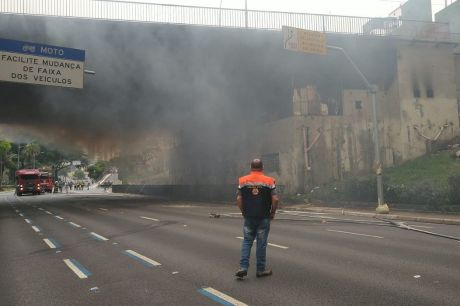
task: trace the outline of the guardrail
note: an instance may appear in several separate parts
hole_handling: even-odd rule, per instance
[[[0,12],[10,14],[38,15],[111,20],[199,25],[239,28],[251,28],[258,29],[279,30],[283,25],[328,33],[382,36],[398,36],[406,38],[419,38],[437,41],[449,41],[452,37],[447,23],[436,23],[397,19],[393,17],[375,18],[283,12],[203,7],[171,5],[125,1],[107,0],[0,0]]]

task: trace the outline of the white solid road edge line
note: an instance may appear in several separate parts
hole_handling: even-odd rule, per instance
[[[317,215],[323,215],[328,213],[316,212],[311,212],[295,211],[291,211],[279,210],[276,212],[279,212],[281,214],[291,215],[300,216]]]
[[[42,240],[52,249],[55,249],[56,247],[56,245],[48,239],[46,238]]]
[[[83,273],[80,269],[71,262],[70,259],[64,259],[64,261],[69,268],[80,278],[87,278],[87,275]]]
[[[206,291],[211,294],[218,297],[223,300],[233,305],[238,306],[248,306],[248,305],[229,296],[211,287],[204,287],[206,288],[202,288],[202,290]]]
[[[288,249],[289,247],[276,244],[271,243],[267,243],[268,245],[279,248],[284,249]],[[238,239],[242,240],[245,238],[241,237],[235,237]],[[257,239],[253,240],[256,241],[257,241]]]
[[[140,216],[140,218],[141,218],[154,221],[159,221],[159,219],[152,218],[143,216]]]
[[[92,235],[97,238],[104,241],[110,240],[109,239],[102,236],[93,232],[90,232],[90,235]]]
[[[409,226],[414,227],[425,228],[430,229],[434,228],[432,226],[428,226],[418,225],[406,224]]]
[[[159,266],[162,264],[160,263],[155,261],[147,257],[136,252],[132,250],[126,250],[126,253],[128,253],[132,255],[149,263],[153,265],[154,266]]]
[[[327,229],[327,231],[331,232],[335,232],[349,234],[353,235],[369,237],[382,239],[385,237],[371,235],[356,233],[352,232],[348,232],[344,231],[336,230]]]
[[[39,228],[36,226],[32,226],[32,229],[36,232],[40,232]]]

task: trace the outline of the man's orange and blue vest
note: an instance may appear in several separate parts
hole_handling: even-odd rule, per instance
[[[250,174],[239,178],[238,193],[242,196],[243,210],[243,217],[268,218],[270,217],[272,202],[272,195],[276,195],[276,187],[274,178],[264,175],[262,171],[256,171],[252,170]]]

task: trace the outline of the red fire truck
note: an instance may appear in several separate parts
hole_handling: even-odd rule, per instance
[[[50,174],[49,172],[40,172],[40,186],[42,191],[52,193],[52,192],[54,188],[54,182],[53,178]]]
[[[22,170],[17,170],[15,175],[16,181],[16,193],[19,197],[27,193],[35,195],[38,195],[42,193],[40,178],[40,171],[37,169],[20,169]]]

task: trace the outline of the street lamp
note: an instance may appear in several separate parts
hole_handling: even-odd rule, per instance
[[[370,91],[372,99],[373,117],[374,148],[375,153],[375,157],[377,182],[377,189],[378,205],[376,209],[377,213],[388,213],[389,211],[388,205],[384,203],[383,187],[382,176],[383,172],[383,168],[380,155],[379,136],[378,124],[377,109],[376,94],[378,89],[379,88],[375,85],[370,84],[368,80],[344,49],[336,46],[332,46],[328,45],[327,48],[333,50],[342,52],[348,61],[359,75],[365,84],[368,90]]]
[[[377,213],[389,213],[388,205],[384,203],[383,192],[383,186],[382,177],[383,169],[380,156],[378,123],[376,95],[378,90],[378,86],[370,84],[365,76],[343,48],[335,46],[327,45],[325,33],[310,31],[283,26],[283,41],[285,49],[323,55],[327,55],[327,49],[340,51],[358,74],[366,86],[372,96],[373,118],[374,141],[374,145],[377,181],[377,189],[378,205],[376,209]]]

